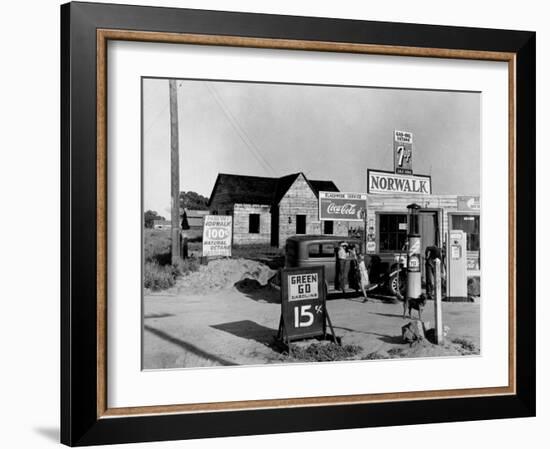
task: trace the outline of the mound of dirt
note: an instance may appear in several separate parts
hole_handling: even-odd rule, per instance
[[[418,340],[411,344],[406,344],[391,348],[387,351],[383,350],[368,354],[363,358],[368,360],[377,359],[400,358],[413,358],[442,357],[472,355],[477,355],[480,353],[478,347],[468,340],[464,339],[456,339],[451,341],[445,340],[443,344],[437,345],[430,342],[426,339]]]
[[[178,279],[176,285],[178,293],[208,294],[209,293],[233,288],[234,286],[241,287],[245,287],[247,290],[253,288],[260,288],[266,285],[268,281],[276,272],[263,263],[252,260],[239,258],[237,259],[219,259],[211,261],[206,265],[201,266],[199,270],[191,273]]]

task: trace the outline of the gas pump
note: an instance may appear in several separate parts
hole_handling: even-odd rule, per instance
[[[421,295],[421,237],[418,233],[418,210],[422,207],[415,203],[414,203],[407,206],[409,213],[409,226],[407,238],[407,292],[406,294],[408,299],[418,299]]]
[[[452,301],[464,301],[468,299],[467,284],[467,263],[466,233],[461,230],[450,230],[449,233],[447,253],[448,276],[447,277],[447,300]]]

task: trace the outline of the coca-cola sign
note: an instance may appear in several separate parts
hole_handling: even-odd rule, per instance
[[[366,194],[361,193],[339,192],[319,192],[319,217],[321,221],[326,220],[357,221],[363,221],[366,208]]]

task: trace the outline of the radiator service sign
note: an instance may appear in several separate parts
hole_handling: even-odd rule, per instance
[[[212,215],[207,215],[204,217],[203,238],[203,256],[231,256],[232,232],[232,216]]]
[[[367,197],[365,193],[327,192],[319,192],[319,218],[321,221],[328,220],[363,221],[363,214],[366,209],[366,201]]]
[[[393,193],[406,194],[432,194],[431,183],[431,177],[424,175],[408,175],[398,174],[391,172],[377,171],[368,169],[368,193],[395,194]]]

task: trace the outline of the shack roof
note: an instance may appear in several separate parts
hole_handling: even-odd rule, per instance
[[[331,181],[324,180],[308,180],[304,173],[299,172],[278,178],[272,177],[264,177],[219,173],[209,199],[208,205],[210,205],[213,199],[219,190],[223,190],[228,197],[229,202],[233,203],[277,205],[298,177],[302,175],[314,193],[318,197],[319,191],[329,191],[338,192],[339,190],[335,184]]]

